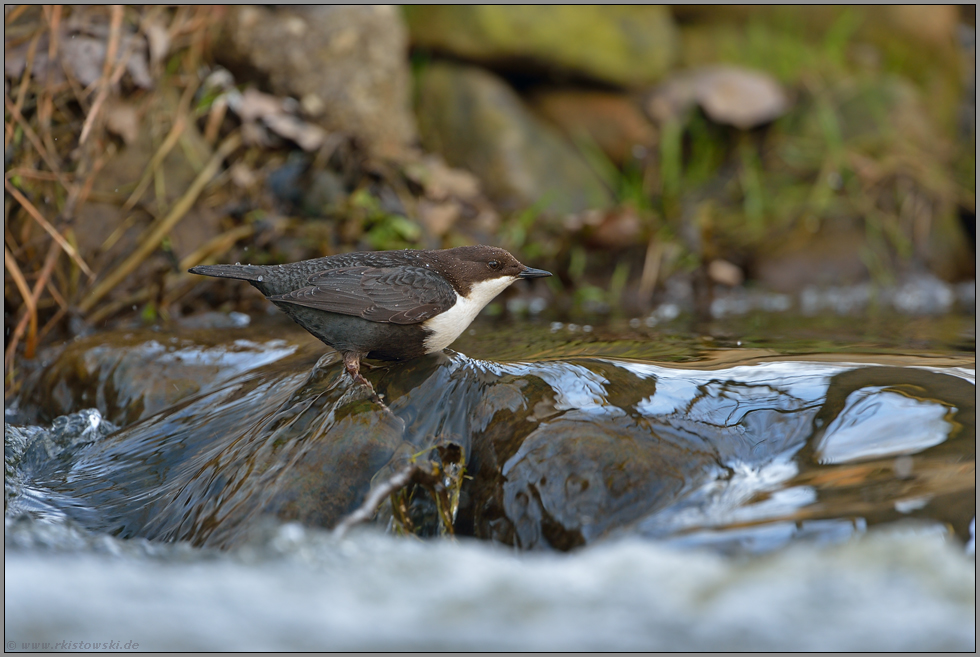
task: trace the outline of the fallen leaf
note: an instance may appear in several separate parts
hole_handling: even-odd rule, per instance
[[[117,99],[109,102],[105,109],[106,127],[109,131],[120,136],[127,145],[132,143],[138,138],[140,126],[140,116],[132,104]]]

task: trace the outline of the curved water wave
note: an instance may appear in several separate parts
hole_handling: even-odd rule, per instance
[[[226,547],[242,544],[264,516],[332,529],[362,507],[374,489],[385,502],[377,512],[377,522],[423,535],[451,531],[523,548],[570,548],[625,533],[728,549],[769,549],[797,537],[838,538],[872,525],[911,517],[949,526],[966,541],[975,511],[975,410],[973,370],[778,360],[704,370],[587,356],[526,363],[483,361],[450,351],[406,363],[364,369],[386,406],[349,381],[337,356],[276,343],[261,358],[225,360],[210,347],[182,344],[195,358],[164,357],[194,365],[197,389],[152,415],[141,406],[138,420],[111,435],[72,445],[23,475],[21,495],[49,491],[48,504],[92,530],[117,535]],[[103,414],[125,418],[131,413],[102,394]],[[93,372],[93,377],[127,390],[117,364],[111,374]],[[56,390],[59,367],[54,364],[45,375]],[[230,363],[203,377],[201,364]],[[260,342],[235,348],[262,353]],[[69,397],[51,402],[61,412]]]

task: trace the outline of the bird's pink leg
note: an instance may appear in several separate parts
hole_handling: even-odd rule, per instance
[[[352,378],[355,383],[360,383],[367,386],[374,394],[373,386],[360,372],[360,361],[361,355],[355,352],[344,352],[343,357],[346,371]]]

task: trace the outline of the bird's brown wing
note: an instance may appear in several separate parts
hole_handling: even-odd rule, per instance
[[[322,271],[309,277],[308,286],[285,294],[267,297],[271,300],[294,304],[336,313],[361,317],[370,321],[400,324],[420,323],[450,308],[455,304],[457,296],[451,285],[439,275],[423,267],[400,267],[386,268],[364,267],[349,267]]]

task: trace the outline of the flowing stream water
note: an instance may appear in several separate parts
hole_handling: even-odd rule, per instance
[[[7,649],[270,650],[975,650],[975,322],[969,315],[848,317],[760,313],[704,323],[666,313],[654,322],[477,324],[445,354],[364,369],[384,403],[349,384],[338,358],[306,335],[280,326],[167,333],[142,329],[91,336],[45,354],[21,395],[5,409],[5,640]]]

